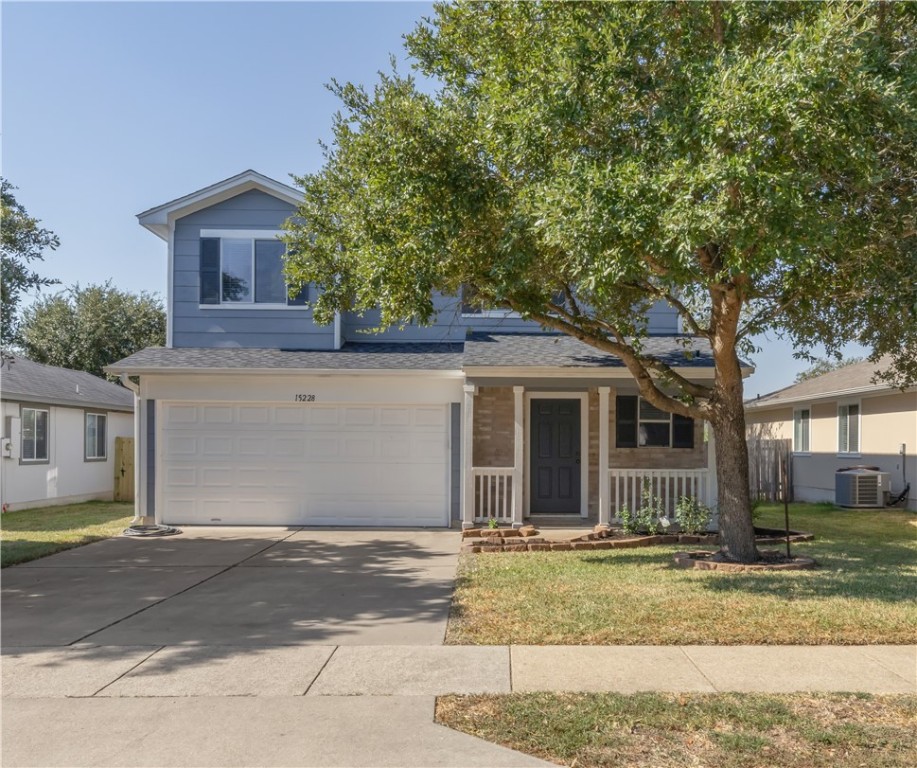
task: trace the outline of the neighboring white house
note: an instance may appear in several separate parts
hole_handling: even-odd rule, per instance
[[[39,364],[17,355],[10,359],[5,356],[0,371],[0,400],[2,404],[2,441],[0,447],[0,496],[3,511],[112,498],[114,481],[114,447],[115,437],[133,437],[133,394],[128,390],[88,373]]]
[[[908,481],[912,486],[906,503],[909,509],[917,509],[917,390],[912,388],[904,391],[873,381],[877,368],[875,364],[864,362],[847,366],[796,384],[746,403],[746,420],[750,437],[791,440],[793,453],[793,498],[802,501],[835,501],[835,476],[838,470],[854,466],[876,467],[890,475],[892,497],[902,492]]]

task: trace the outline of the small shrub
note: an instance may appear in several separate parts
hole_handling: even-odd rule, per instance
[[[491,517],[488,521],[488,528],[491,529],[495,529],[499,528],[499,524],[496,518]]]
[[[642,504],[636,515],[638,527],[650,535],[654,535],[658,533],[660,528],[661,520],[665,519],[665,511],[662,499],[653,494],[651,484],[649,480],[645,479],[643,483],[641,496],[642,500]]]
[[[636,534],[639,529],[639,522],[636,515],[633,514],[626,504],[619,509],[618,516],[621,521],[621,526],[624,533],[631,534]]]
[[[705,533],[710,522],[712,514],[710,509],[696,499],[683,496],[678,499],[675,509],[675,518],[683,532],[690,534]]]

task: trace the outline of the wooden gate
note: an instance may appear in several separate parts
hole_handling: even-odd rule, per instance
[[[793,501],[792,458],[791,441],[780,439],[761,439],[756,437],[748,440],[750,492],[752,498],[772,502],[782,501],[785,487],[788,501]],[[787,477],[783,475],[783,466],[786,466]]]
[[[134,500],[134,438],[122,437],[115,437],[114,486],[113,499],[116,501],[129,502]]]

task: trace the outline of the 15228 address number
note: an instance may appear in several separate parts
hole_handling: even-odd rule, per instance
[[[309,393],[298,393],[294,395],[294,402],[316,402],[316,395]]]

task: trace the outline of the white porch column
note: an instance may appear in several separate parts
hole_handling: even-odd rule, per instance
[[[467,384],[462,387],[464,391],[462,444],[463,466],[462,529],[474,527],[474,478],[472,473],[473,459],[473,451],[474,397],[476,390],[476,386]]]
[[[603,526],[610,526],[611,517],[610,504],[609,471],[609,401],[610,387],[600,385],[598,389],[599,397],[599,453],[598,460],[599,464],[598,471],[599,486],[598,495],[598,525]]]
[[[512,498],[512,524],[514,528],[520,528],[523,524],[524,442],[524,386],[514,386],[514,462],[512,482],[513,493]]]

